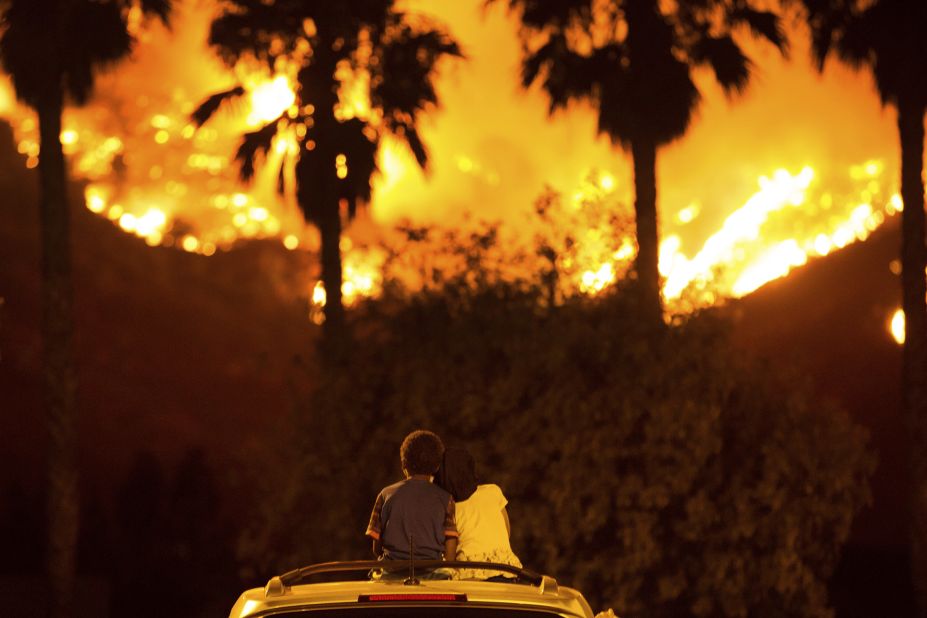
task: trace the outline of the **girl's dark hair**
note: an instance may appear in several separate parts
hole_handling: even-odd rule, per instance
[[[476,473],[476,468],[474,459],[466,449],[459,447],[450,447],[445,450],[443,461],[438,471],[434,482],[450,493],[456,502],[468,499],[476,490],[479,480]]]

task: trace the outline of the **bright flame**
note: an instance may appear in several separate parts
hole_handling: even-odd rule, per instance
[[[276,173],[259,170],[255,185],[246,190],[238,183],[232,156],[240,133],[293,111],[296,96],[285,65],[273,77],[245,68],[237,70],[247,93],[243,100],[245,109],[236,115],[222,114],[201,129],[190,124],[189,113],[204,96],[227,87],[226,76],[191,52],[193,44],[178,45],[191,62],[192,83],[148,79],[145,69],[124,69],[137,80],[119,96],[66,112],[61,139],[75,174],[87,182],[86,207],[151,245],[161,244],[205,255],[231,247],[238,239],[275,237],[289,250],[316,248],[291,195],[282,200],[276,196]],[[666,203],[659,267],[666,280],[664,293],[669,311],[682,311],[727,297],[744,295],[811,259],[863,239],[903,207],[898,194],[888,195],[881,178],[888,166],[880,159],[869,159],[848,169],[854,195],[813,194],[817,174],[809,165],[796,174],[782,169],[759,179],[759,189],[696,250],[687,252],[684,239],[694,227],[710,225],[711,208],[689,195]],[[522,177],[559,186],[576,214],[584,215],[608,194],[628,186],[623,177],[607,171],[574,189],[570,177],[557,177],[558,165],[547,164],[543,175],[531,175],[532,167],[521,162],[513,141],[489,142],[487,147],[438,131],[428,142],[435,154],[447,153],[457,190],[465,182],[485,189],[483,195],[460,191],[462,201],[492,203]],[[623,277],[637,250],[634,237],[615,238],[604,224],[578,219],[569,228],[576,248],[557,264],[567,272],[574,290],[596,295]],[[374,219],[406,198],[405,183],[419,172],[407,148],[385,135],[377,160],[380,174],[375,180]],[[380,293],[380,256],[358,249],[346,248],[343,292],[346,305]],[[0,77],[0,113],[11,120],[19,151],[28,167],[36,167],[39,154],[38,128],[32,113],[17,106],[8,82]],[[368,76],[360,74],[347,81],[340,95],[339,117],[368,116],[371,112],[366,93]],[[282,132],[267,157],[278,163],[292,155],[296,141]],[[319,285],[312,289],[313,306],[324,305],[324,289]],[[201,43],[210,16],[203,14],[196,40]],[[346,158],[336,164],[336,173],[343,178],[349,173]],[[587,161],[591,151],[577,151],[568,158]],[[104,86],[118,84],[121,77],[103,77]],[[172,44],[151,45],[149,49],[168,50],[178,47]],[[149,86],[157,82],[171,82],[169,89]],[[458,122],[470,134],[470,125]],[[101,87],[99,93],[117,89]]]
[[[905,340],[905,315],[902,309],[898,308],[894,313],[891,318],[889,326],[890,331],[895,341],[899,344],[904,344]]]
[[[291,107],[293,106],[296,100],[296,96],[290,84],[288,77],[284,75],[277,75],[270,81],[261,83],[251,90],[249,96],[251,108],[246,121],[253,126],[270,122],[278,118]]]
[[[761,177],[759,181],[760,191],[748,200],[746,204],[728,217],[719,231],[710,237],[696,256],[690,260],[681,254],[668,261],[673,264],[672,270],[664,273],[666,280],[664,295],[668,300],[677,298],[692,281],[710,279],[712,270],[720,265],[731,261],[736,255],[736,249],[745,242],[755,241],[759,238],[760,230],[772,213],[791,206],[799,206],[804,200],[804,193],[814,176],[813,170],[806,166],[796,177],[783,169],[777,170],[772,178]],[[749,281],[740,284],[739,289],[755,288],[775,277],[764,278],[763,272],[769,273],[769,256],[765,254],[761,259],[768,264],[765,268],[756,271]],[[787,270],[776,276],[787,273]]]
[[[770,248],[743,272],[734,284],[732,290],[734,296],[739,297],[750,293],[771,280],[785,276],[794,267],[804,265],[807,260],[807,255],[793,238]]]

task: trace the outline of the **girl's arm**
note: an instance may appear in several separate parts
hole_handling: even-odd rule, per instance
[[[505,507],[502,508],[502,513],[505,524],[506,530],[509,537],[511,536],[510,521]]]

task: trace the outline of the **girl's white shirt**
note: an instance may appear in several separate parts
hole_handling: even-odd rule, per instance
[[[458,560],[488,561],[522,567],[521,563],[512,550],[503,510],[508,503],[499,486],[493,484],[480,484],[468,499],[456,503],[455,517],[459,538],[456,556]],[[459,575],[460,579],[471,578],[483,579],[496,575],[510,575],[495,570],[461,570]]]

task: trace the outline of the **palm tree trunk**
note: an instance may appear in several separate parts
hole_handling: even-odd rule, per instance
[[[902,299],[905,318],[905,340],[903,354],[902,387],[903,413],[909,436],[908,448],[911,476],[911,519],[910,523],[912,572],[918,616],[927,618],[927,315],[925,271],[927,264],[927,247],[925,243],[925,216],[923,167],[924,143],[924,119],[925,109],[923,105],[900,100],[898,108],[898,122],[902,153],[901,192],[904,208],[902,214]]]
[[[318,227],[321,240],[321,276],[326,297],[323,310],[324,316],[322,344],[328,353],[340,348],[344,340],[344,313],[342,295],[343,274],[340,247],[342,229],[336,168],[336,158],[339,146],[335,107],[338,102],[338,82],[335,78],[338,58],[328,50],[328,45],[319,45],[311,63],[301,70],[298,77],[304,103],[310,103],[315,109],[313,114],[316,155],[312,159],[311,165],[301,158],[297,165],[297,196],[306,218]]]
[[[656,201],[657,197],[656,178],[656,146],[651,142],[641,139],[632,141],[631,148],[634,172],[636,230],[638,249],[636,260],[636,271],[640,296],[640,308],[645,319],[650,323],[663,325],[663,314],[658,265],[658,234]]]
[[[321,260],[323,285],[326,293],[326,302],[324,308],[324,336],[328,344],[334,344],[341,341],[344,327],[344,314],[342,294],[343,270],[340,250],[341,224],[340,207],[334,187],[334,180],[326,177],[322,181],[326,185],[323,191],[323,202],[321,215],[318,222],[321,236]],[[334,156],[331,156],[332,167],[334,171]]]
[[[72,308],[70,242],[70,215],[67,202],[66,171],[60,139],[63,99],[60,93],[37,107],[39,119],[41,145],[39,171],[41,187],[40,218],[42,245],[42,324],[44,344],[44,383],[48,445],[48,546],[47,565],[51,588],[50,615],[54,618],[72,616],[76,574],[76,546],[78,527],[78,480],[76,456],[75,405],[76,378],[72,355]]]

